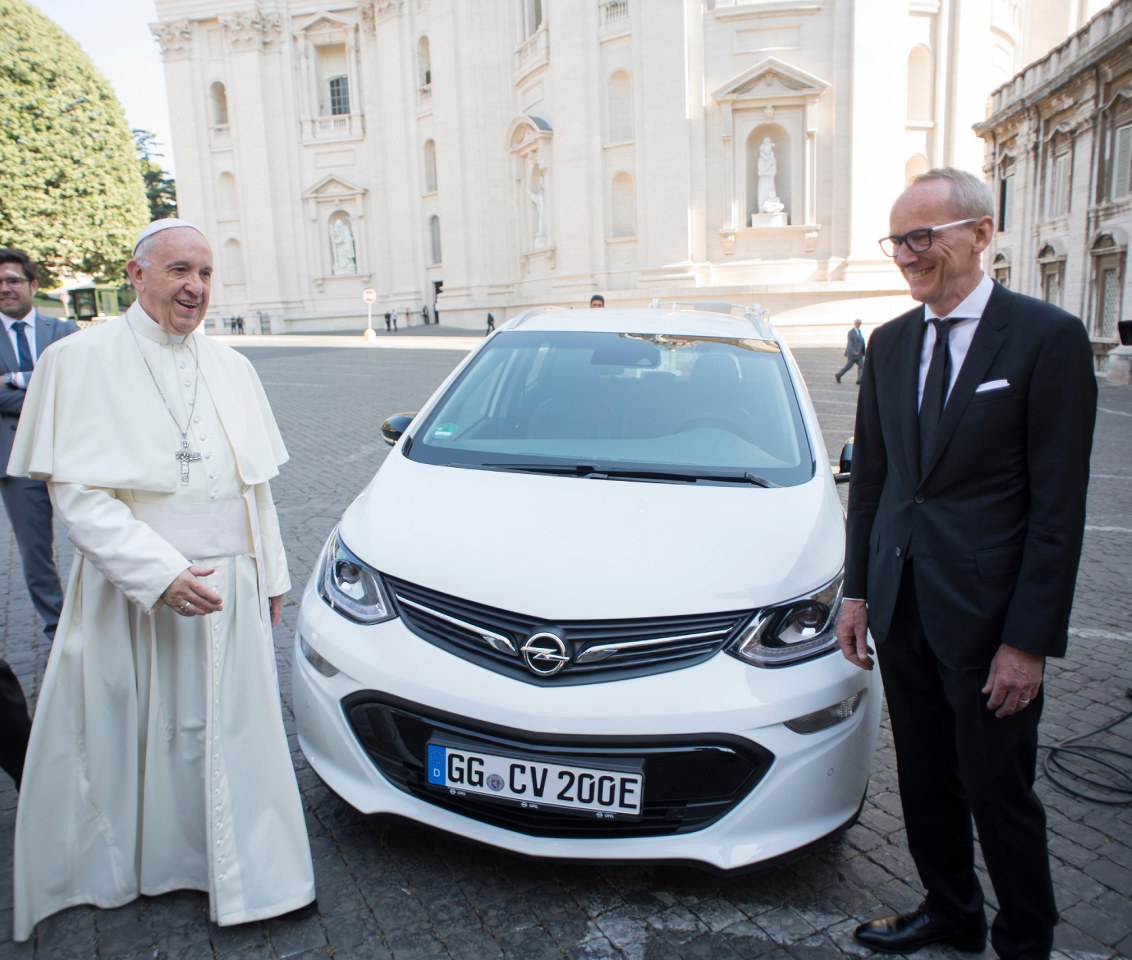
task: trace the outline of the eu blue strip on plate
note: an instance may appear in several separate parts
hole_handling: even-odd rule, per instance
[[[429,745],[427,749],[428,783],[445,785],[446,761],[446,748],[442,746]]]

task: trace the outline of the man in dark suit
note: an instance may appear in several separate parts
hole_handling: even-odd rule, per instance
[[[5,383],[0,388],[0,491],[17,542],[30,595],[48,638],[54,637],[62,604],[62,592],[54,561],[52,509],[45,482],[7,476],[6,470],[27,387],[38,356],[50,344],[76,331],[75,323],[38,314],[33,305],[37,286],[35,265],[22,250],[0,247],[0,316],[4,329],[0,341],[0,365]]]
[[[23,251],[0,247],[0,318],[4,328],[0,343],[0,362],[4,382],[0,389],[0,492],[20,552],[26,583],[49,640],[54,637],[62,604],[62,592],[54,561],[52,510],[45,483],[7,475],[6,470],[27,387],[36,358],[49,343],[76,331],[75,324],[37,315],[32,302],[37,289],[36,266]],[[23,692],[17,678],[6,661],[0,659],[0,765],[19,787],[31,723]]]
[[[847,358],[846,364],[835,374],[835,379],[839,384],[843,375],[853,366],[857,366],[857,384],[860,384],[861,374],[866,348],[865,340],[860,328],[862,321],[858,318],[849,330],[846,348],[843,355]]]
[[[845,598],[837,632],[844,657],[866,670],[874,666],[866,632],[875,638],[891,721],[908,843],[927,897],[917,910],[861,925],[855,937],[875,949],[906,954],[934,942],[980,952],[987,937],[982,891],[975,874],[972,817],[1000,909],[991,928],[992,945],[1002,958],[1049,958],[1057,915],[1049,869],[1044,810],[1033,790],[1045,658],[1063,656],[1081,546],[1097,390],[1089,341],[1082,323],[1062,310],[992,283],[979,266],[994,229],[992,200],[985,184],[969,174],[945,168],[922,175],[896,200],[882,249],[895,259],[920,307],[880,327],[869,340],[858,405],[848,511]]]

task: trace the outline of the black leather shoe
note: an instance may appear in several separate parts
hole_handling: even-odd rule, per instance
[[[987,928],[985,917],[981,915],[964,922],[933,918],[925,907],[911,913],[898,915],[872,921],[857,928],[854,935],[859,942],[877,951],[906,954],[932,944],[945,944],[964,952],[981,952],[986,948]]]

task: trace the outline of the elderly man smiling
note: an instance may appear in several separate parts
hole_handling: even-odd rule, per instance
[[[290,583],[269,481],[288,456],[258,378],[247,359],[197,332],[209,305],[212,254],[205,236],[183,220],[162,220],[143,230],[127,268],[139,298],[124,316],[54,345],[43,354],[25,404],[8,471],[45,481],[77,553],[34,721],[16,821],[14,939],[26,940],[40,919],[80,902],[113,908],[139,896],[184,889],[208,891],[211,919],[225,926],[304,909],[314,898],[313,870],[301,806],[280,712],[271,633]]]

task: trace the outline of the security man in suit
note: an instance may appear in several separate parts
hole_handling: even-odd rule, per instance
[[[982,891],[976,876],[972,818],[1000,907],[989,934],[1000,958],[1049,958],[1057,916],[1049,866],[1044,809],[1033,789],[1045,659],[1063,656],[1082,541],[1097,389],[1089,340],[1081,321],[1048,303],[1013,293],[989,279],[979,265],[994,231],[992,198],[984,183],[968,173],[948,168],[922,174],[897,198],[890,215],[891,235],[880,242],[923,305],[880,327],[869,340],[858,403],[848,511],[844,603],[836,632],[844,657],[865,670],[874,667],[867,632],[874,638],[891,720],[907,838],[927,898],[915,911],[865,923],[854,933],[859,942],[878,950],[905,954],[935,942],[974,952],[984,950],[987,934]]]
[[[48,639],[53,638],[62,606],[61,586],[54,562],[52,508],[44,482],[7,476],[6,469],[27,386],[38,354],[50,343],[78,330],[72,322],[39,316],[32,305],[37,288],[36,266],[23,251],[0,247],[0,313],[5,335],[0,338],[0,361],[4,383],[0,388],[0,491],[20,553],[27,585]],[[0,766],[20,785],[31,722],[20,683],[8,663],[0,658]]]
[[[0,492],[17,542],[30,595],[49,639],[54,636],[62,604],[62,592],[54,560],[52,508],[44,482],[8,476],[6,470],[27,387],[38,356],[50,344],[78,330],[73,322],[40,315],[32,306],[37,287],[35,263],[21,250],[0,247],[0,318],[3,322],[4,336],[0,338],[0,365],[5,383],[0,389]]]

